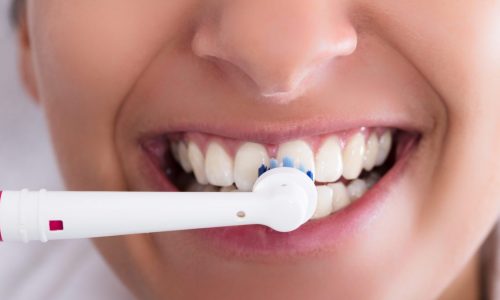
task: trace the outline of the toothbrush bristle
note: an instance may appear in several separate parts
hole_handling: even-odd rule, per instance
[[[258,175],[259,177],[267,171],[269,169],[263,164],[259,167],[258,171]]]
[[[261,165],[258,169],[258,178],[266,172],[279,166],[285,167],[289,167],[294,168],[294,164],[293,159],[289,158],[290,157],[285,157],[281,163],[280,165],[277,160],[273,158],[274,159],[270,159],[268,168],[265,164],[261,164]],[[314,180],[314,175],[312,171],[310,170],[306,170],[306,168],[301,164],[297,169],[302,172],[306,174],[313,182]]]
[[[270,164],[269,169],[273,169],[278,167],[278,161],[275,159],[271,159],[269,163]]]
[[[289,167],[293,168],[294,166],[294,164],[293,159],[292,159],[288,157],[284,157],[283,160],[282,165],[283,163],[283,167]]]

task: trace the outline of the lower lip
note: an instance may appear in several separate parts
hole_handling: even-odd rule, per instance
[[[401,178],[406,169],[408,160],[416,147],[416,143],[411,143],[387,174],[362,197],[344,209],[323,219],[309,221],[298,229],[292,232],[286,233],[277,232],[265,226],[256,225],[192,230],[188,232],[207,247],[218,255],[243,257],[248,259],[255,258],[261,259],[266,257],[273,260],[291,257],[302,257],[323,252],[329,252],[333,249],[347,237],[351,237],[363,230],[369,230],[368,224],[379,219],[375,217],[380,215],[385,202],[388,198],[389,191]]]
[[[210,251],[220,256],[262,260],[267,258],[272,260],[285,258],[304,257],[310,255],[317,255],[322,252],[329,252],[346,238],[355,235],[360,237],[359,233],[363,230],[369,230],[369,224],[379,219],[374,217],[380,216],[385,203],[388,198],[388,194],[392,186],[396,185],[407,168],[408,162],[417,146],[417,141],[413,140],[406,145],[404,152],[400,153],[395,165],[383,176],[381,180],[356,201],[342,210],[325,218],[309,221],[298,229],[292,232],[286,233],[277,232],[265,226],[255,225],[216,228],[185,231],[185,233],[201,243],[206,251]],[[162,178],[160,190],[174,190],[173,186]],[[161,175],[157,174],[155,182],[159,183]],[[162,238],[163,233],[156,233],[156,238]]]

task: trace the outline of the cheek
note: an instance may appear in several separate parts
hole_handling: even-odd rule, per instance
[[[461,19],[455,16],[454,21],[443,20],[443,23],[452,25],[442,25],[441,30],[435,30],[433,44],[442,54],[438,59],[442,62],[430,61],[438,64],[433,68],[425,67],[424,72],[433,72],[437,88],[447,109],[446,132],[443,142],[444,146],[435,185],[438,197],[448,201],[433,210],[447,212],[448,218],[456,230],[462,231],[459,235],[466,239],[475,240],[468,245],[476,245],[479,231],[484,235],[498,216],[500,202],[497,197],[500,193],[500,174],[496,171],[500,168],[499,150],[500,121],[498,117],[500,110],[500,49],[500,25],[500,4],[491,2],[484,2],[473,7],[463,7],[470,12]],[[442,225],[443,233],[452,229]]]
[[[29,2],[29,22],[33,55],[33,61],[40,99],[48,118],[54,142],[63,173],[69,188],[90,189],[114,189],[123,188],[119,165],[116,159],[114,144],[115,122],[124,98],[129,93],[140,74],[157,52],[170,40],[175,38],[176,27],[172,26],[170,33],[157,29],[167,26],[179,23],[178,19],[165,17],[164,11],[170,6],[180,6],[179,2],[147,6],[134,2],[108,1],[104,3],[88,2],[70,3],[52,0],[45,2]],[[179,13],[179,7],[172,10]]]
[[[391,8],[385,11],[387,17],[378,21],[389,39],[429,82],[440,97],[444,110],[432,139],[436,147],[436,158],[428,157],[432,163],[427,174],[428,187],[423,199],[416,210],[418,221],[413,229],[416,234],[415,243],[423,245],[415,256],[426,262],[434,261],[434,269],[445,273],[434,272],[435,282],[440,282],[443,274],[457,273],[464,263],[478,248],[483,239],[498,219],[500,208],[500,175],[498,171],[500,167],[499,153],[500,149],[500,54],[500,4],[492,1],[461,3],[446,1],[393,1]],[[407,11],[418,11],[423,13],[411,14]]]
[[[500,14],[499,5],[492,2],[476,3],[475,7],[462,7],[463,11],[455,11],[448,17],[443,11],[434,19],[442,21],[432,26],[421,25],[423,36],[430,37],[426,44],[419,42],[418,52],[427,56],[415,60],[419,68],[431,81],[439,94],[446,109],[446,118],[442,120],[444,131],[441,140],[441,151],[432,180],[433,188],[422,214],[425,226],[421,229],[430,245],[441,245],[447,255],[441,259],[443,264],[457,267],[477,249],[485,236],[497,220],[500,209],[500,175],[498,171],[500,167],[499,150],[500,122],[498,116],[500,112],[500,45],[498,37],[500,22],[498,18]],[[409,55],[417,55],[408,50]],[[459,14],[465,18],[456,18]]]
[[[500,3],[495,1],[471,2],[458,3],[450,1],[397,1],[386,12],[390,17],[378,20],[390,40],[396,45],[402,53],[428,80],[441,99],[445,111],[439,125],[443,128],[442,135],[436,134],[436,139],[441,139],[442,147],[441,156],[436,167],[436,177],[440,181],[435,183],[437,189],[446,190],[453,196],[451,201],[457,210],[461,202],[477,205],[484,201],[489,201],[489,208],[500,202],[493,199],[500,191],[498,169],[500,161],[497,157],[500,150],[500,117],[500,40]],[[409,14],[408,10],[426,12],[419,14]]]

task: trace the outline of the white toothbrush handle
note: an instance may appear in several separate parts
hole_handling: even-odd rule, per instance
[[[271,175],[267,180],[261,180],[260,185],[256,184],[253,192],[205,193],[183,192],[48,192],[43,190],[38,192],[22,191],[4,191],[0,196],[0,230],[2,241],[23,241],[38,240],[44,242],[49,240],[100,237],[107,236],[227,226],[258,224],[266,225],[280,231],[290,231],[296,229],[311,217],[310,186],[315,187],[309,179],[305,190],[298,184],[278,184],[283,178]]]

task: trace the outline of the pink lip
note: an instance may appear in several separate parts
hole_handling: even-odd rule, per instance
[[[297,230],[289,233],[281,233],[259,225],[193,230],[185,232],[204,244],[207,250],[211,250],[221,255],[229,256],[269,258],[270,259],[301,256],[328,250],[333,248],[341,242],[344,238],[362,230],[379,215],[391,186],[395,185],[402,176],[405,170],[409,159],[418,142],[417,138],[412,138],[403,149],[398,149],[398,158],[395,164],[384,177],[361,198],[341,211],[320,220],[314,220],[305,224]],[[176,191],[175,186],[168,181],[151,159],[151,155],[146,154],[146,163],[143,172],[159,190],[170,191]],[[157,238],[161,238],[162,234],[156,234]]]
[[[297,230],[287,233],[281,233],[260,225],[194,230],[190,233],[204,241],[211,249],[229,256],[240,256],[248,258],[255,257],[266,257],[272,259],[300,256],[327,251],[342,242],[344,237],[351,236],[364,228],[379,215],[384,204],[391,186],[395,185],[401,177],[417,143],[415,138],[403,149],[397,162],[385,176],[362,197],[344,209],[328,217],[318,220],[309,221]]]
[[[334,120],[330,117],[325,119],[318,118],[301,120],[291,119],[283,120],[261,121],[251,120],[251,126],[241,120],[234,120],[234,122],[209,122],[205,123],[195,122],[178,122],[174,125],[157,128],[146,135],[141,134],[138,138],[140,144],[153,137],[169,132],[197,132],[215,135],[231,139],[257,142],[264,144],[278,144],[285,141],[306,136],[314,136],[340,132],[348,134],[359,129],[364,127],[383,128],[396,128],[410,132],[424,132],[428,128],[417,127],[414,123],[410,122],[404,117],[399,118],[395,117],[382,116],[359,120]]]

